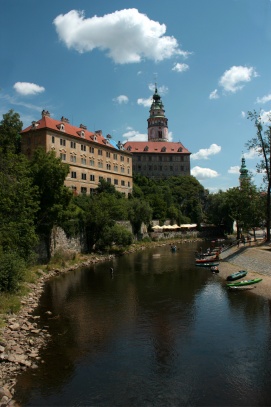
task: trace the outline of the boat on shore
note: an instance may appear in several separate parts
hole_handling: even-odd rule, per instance
[[[227,284],[228,287],[238,287],[250,285],[258,283],[263,280],[261,279],[263,278],[254,278],[256,279],[245,280],[237,282]]]
[[[210,262],[206,261],[204,262],[196,262],[195,265],[201,267],[214,267],[219,265],[219,262],[218,261],[214,262],[216,261]]]
[[[245,277],[247,275],[247,271],[243,270],[241,270],[239,271],[234,273],[230,275],[225,279],[228,281],[232,281]]]

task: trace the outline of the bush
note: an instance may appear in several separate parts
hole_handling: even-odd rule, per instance
[[[0,257],[0,292],[14,292],[19,288],[19,284],[23,277],[25,270],[25,263],[23,259],[18,256],[18,254],[14,253],[6,252],[8,253],[2,253]]]

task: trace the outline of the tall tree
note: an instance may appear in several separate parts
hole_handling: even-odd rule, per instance
[[[0,148],[3,154],[7,154],[7,152],[18,154],[21,150],[21,138],[20,133],[22,129],[23,124],[18,113],[16,113],[11,109],[9,112],[3,115],[3,119],[0,123]]]
[[[9,152],[4,155],[0,150],[0,247],[3,253],[9,252],[16,253],[18,257],[23,258],[26,262],[32,259],[34,247],[37,242],[34,223],[36,213],[38,209],[37,200],[37,189],[32,184],[32,180],[30,176],[29,162],[23,155],[15,155]]]
[[[69,167],[67,164],[63,164],[60,159],[56,157],[54,152],[46,153],[42,148],[38,148],[35,152],[30,164],[31,168],[31,174],[33,179],[33,183],[38,189],[38,194],[39,208],[36,219],[36,225],[37,231],[45,240],[48,258],[50,258],[50,237],[53,226],[60,224],[62,222],[72,196],[71,192],[64,184],[65,179],[69,171]]]
[[[266,186],[266,193],[267,197],[266,202],[266,219],[267,237],[267,241],[270,241],[271,211],[270,205],[271,203],[271,199],[270,195],[271,191],[271,126],[264,123],[260,114],[255,111],[251,112],[248,112],[248,118],[252,120],[256,128],[256,136],[247,142],[246,146],[250,149],[255,149],[258,153],[259,157],[261,157],[260,161],[256,167],[258,172],[263,174],[263,180]],[[268,123],[271,123],[271,114],[269,114]]]

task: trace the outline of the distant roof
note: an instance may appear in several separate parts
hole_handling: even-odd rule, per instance
[[[137,142],[127,141],[124,145],[125,149],[133,153],[180,153],[191,154],[183,145],[181,142],[167,142],[149,141]]]
[[[115,149],[120,149],[121,145],[116,143],[115,141],[110,138],[106,138],[103,136],[101,131],[92,132],[87,130],[86,126],[81,125],[77,126],[71,125],[67,119],[63,118],[59,120],[54,119],[49,116],[45,114],[40,120],[32,122],[32,124],[23,130],[22,129],[21,135],[30,131],[34,131],[44,129],[50,129],[56,132],[60,132],[64,135],[66,134],[82,140],[90,141],[94,141],[99,144],[107,145]],[[62,125],[65,128],[62,131]]]

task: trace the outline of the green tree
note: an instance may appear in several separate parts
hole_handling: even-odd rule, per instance
[[[56,157],[54,152],[50,152],[46,153],[42,148],[38,148],[35,152],[30,164],[31,172],[33,183],[38,189],[38,197],[39,209],[36,218],[36,228],[39,235],[43,237],[46,245],[48,258],[50,258],[50,239],[52,228],[62,222],[72,197],[72,193],[64,184],[65,179],[69,171],[69,167],[67,164],[63,164],[60,159]]]
[[[142,223],[145,223],[147,227],[148,226],[152,218],[152,210],[149,204],[146,202],[137,198],[136,198],[129,200],[128,213],[128,219],[130,220],[133,230],[133,234],[137,234],[141,231],[140,230]]]
[[[0,244],[0,249],[2,248],[3,253],[12,252],[16,252],[18,256],[28,262],[33,258],[34,250],[37,240],[34,222],[38,208],[37,201],[37,189],[32,184],[32,180],[30,176],[29,162],[23,155],[15,155],[9,152],[5,154],[0,152]]]
[[[95,248],[101,247],[104,244],[108,244],[107,236],[109,236],[110,229],[114,228],[117,220],[123,220],[127,219],[127,208],[128,200],[124,197],[120,197],[116,194],[102,192],[104,193],[96,194],[90,196],[86,195],[80,195],[75,198],[76,205],[80,208],[79,216],[82,234],[84,234],[86,241],[87,251],[91,252],[95,246]]]
[[[248,112],[248,118],[253,121],[256,128],[256,136],[247,142],[246,146],[250,149],[256,150],[261,158],[259,162],[256,167],[257,171],[258,172],[263,174],[263,180],[266,186],[266,219],[267,237],[267,241],[270,241],[271,211],[270,205],[271,203],[271,195],[270,197],[271,189],[271,126],[264,123],[260,114],[255,111],[251,112]],[[269,113],[269,124],[271,120],[271,115]]]
[[[23,124],[18,113],[16,113],[11,109],[9,112],[3,115],[3,119],[0,123],[0,148],[3,154],[7,154],[8,152],[18,154],[21,150],[21,138],[20,133],[22,129]]]

